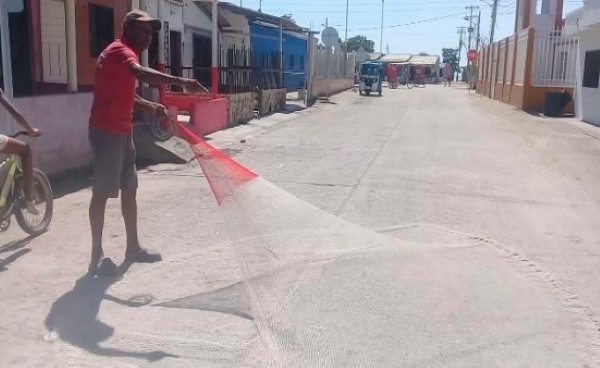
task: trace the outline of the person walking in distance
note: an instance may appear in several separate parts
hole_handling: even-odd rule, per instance
[[[168,75],[140,65],[138,55],[149,47],[152,40],[152,33],[161,30],[161,20],[151,18],[147,13],[137,10],[125,14],[122,37],[109,44],[98,58],[96,64],[94,94],[89,125],[89,139],[93,156],[93,173],[92,196],[89,209],[89,214],[92,242],[91,259],[88,272],[99,275],[114,275],[117,271],[117,265],[109,258],[104,258],[102,238],[107,200],[121,195],[121,209],[125,224],[127,241],[125,255],[125,262],[155,263],[162,259],[160,254],[151,252],[141,247],[138,237],[137,220],[137,191],[138,183],[135,159],[136,154],[132,136],[133,128],[133,108],[149,111],[160,119],[168,117],[169,113],[164,106],[143,99],[136,94],[136,80],[153,85],[174,84],[185,88],[192,93],[204,89],[196,80]]]
[[[446,62],[444,66],[443,72],[444,76],[444,86],[446,86],[451,87],[453,76],[453,69],[451,64],[447,62]]]

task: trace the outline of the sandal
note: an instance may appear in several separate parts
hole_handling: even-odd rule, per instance
[[[136,252],[128,255],[126,253],[125,261],[131,263],[154,263],[162,261],[162,256],[158,253],[151,253],[144,249],[141,249]]]

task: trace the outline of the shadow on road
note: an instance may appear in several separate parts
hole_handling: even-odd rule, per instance
[[[14,252],[13,253],[4,258],[0,257],[0,273],[8,270],[7,266],[14,262],[18,259],[31,251],[31,249],[22,249],[27,246],[34,237],[29,236],[25,238],[20,240],[19,240],[0,245],[0,253]]]
[[[34,237],[33,236],[29,236],[25,238],[20,240],[14,241],[12,241],[3,245],[0,245],[0,253],[3,253],[16,250],[24,247],[29,244]]]
[[[3,272],[7,270],[6,266],[7,266],[22,256],[30,252],[32,250],[30,249],[20,249],[20,250],[3,259],[0,259],[0,272]]]
[[[97,277],[87,274],[77,280],[74,288],[56,300],[53,304],[45,322],[51,337],[56,336],[70,344],[97,356],[134,358],[141,359],[151,362],[158,361],[164,358],[177,356],[161,351],[136,351],[104,347],[99,344],[113,335],[115,328],[99,320],[98,313],[103,299],[128,307],[142,307],[152,302],[152,295],[139,295],[126,300],[106,294],[111,285],[121,280],[121,276],[111,277]],[[119,276],[126,272],[131,264],[125,263],[120,266]]]

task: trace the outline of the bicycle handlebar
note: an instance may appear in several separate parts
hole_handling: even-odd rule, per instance
[[[26,131],[19,131],[12,135],[9,135],[10,138],[15,138],[22,135],[28,136],[30,134]]]

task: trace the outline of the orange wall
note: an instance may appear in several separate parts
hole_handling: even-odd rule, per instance
[[[540,87],[529,87],[524,97],[524,103],[523,110],[530,111],[543,111],[545,100],[545,94],[548,92],[559,92],[565,90],[573,96],[574,90],[573,88],[562,88]],[[572,102],[565,108],[565,112],[571,113],[574,111]]]
[[[513,85],[512,88],[510,95],[510,104],[515,106],[518,110],[523,110],[524,92],[524,88],[523,86]]]
[[[89,4],[96,4],[114,8],[114,32],[115,38],[120,37],[122,32],[122,23],[124,16],[128,10],[128,5],[129,1],[123,0],[76,0],[76,29],[77,35],[76,39],[78,70],[78,84],[83,85],[91,86],[94,82],[95,63],[96,59],[90,55],[89,26]]]

